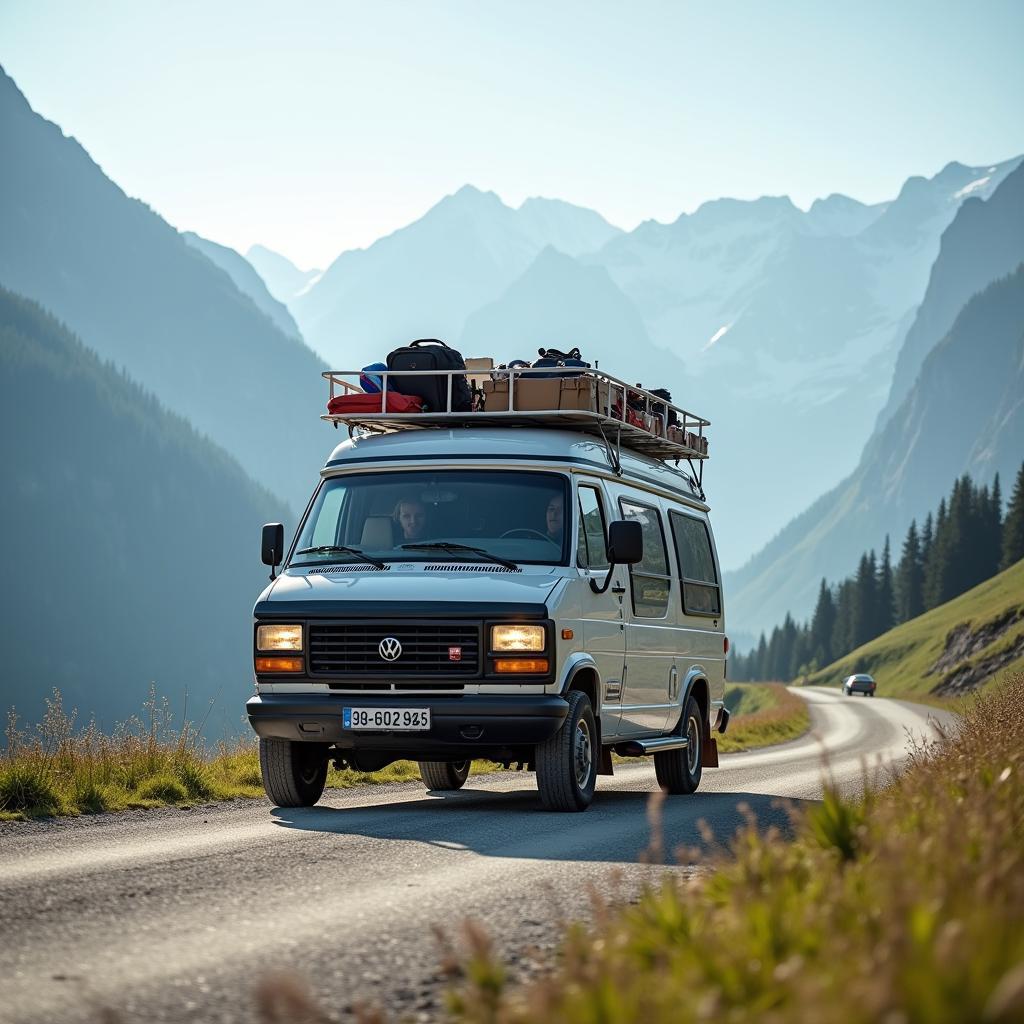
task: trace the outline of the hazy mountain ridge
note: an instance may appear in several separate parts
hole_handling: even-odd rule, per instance
[[[987,200],[973,193],[964,202],[943,236],[939,254],[931,270],[928,286],[918,314],[903,343],[895,365],[888,401],[880,416],[880,424],[896,409],[909,390],[927,354],[948,331],[964,303],[975,293],[1000,276],[1011,273],[1024,258],[1024,165],[1018,161],[1017,166]]]
[[[5,568],[17,591],[5,604],[2,628],[8,663],[0,681],[0,703],[31,719],[41,712],[43,699],[57,686],[85,718],[94,710],[109,729],[116,719],[140,713],[151,680],[178,710],[187,689],[191,716],[202,717],[209,699],[216,697],[233,734],[238,730],[243,701],[251,689],[251,623],[246,613],[266,574],[258,558],[259,526],[286,514],[283,504],[247,477],[237,462],[126,376],[99,358],[38,305],[0,288],[0,410],[5,496],[0,512],[4,535],[18,540],[5,555]],[[219,732],[220,712],[212,719]]]
[[[853,469],[885,399],[901,341],[924,292],[942,231],[968,195],[987,196],[1015,168],[1019,158],[986,169],[950,164],[931,179],[911,179],[893,201],[869,207],[841,195],[817,202],[806,214],[785,197],[764,197],[755,201],[717,200],[667,225],[651,221],[612,241],[585,261],[604,266],[641,313],[652,339],[682,359],[690,381],[686,404],[712,419],[713,456],[707,470],[708,488],[725,565],[732,565],[770,540],[782,526]],[[767,437],[786,447],[786,469],[750,439]],[[750,516],[745,496],[752,491],[766,496],[756,517]]]
[[[253,245],[246,251],[245,258],[258,273],[271,295],[280,302],[286,305],[300,295],[316,281],[322,273],[321,269],[301,270],[284,256],[262,245]]]
[[[516,279],[500,297],[468,317],[459,345],[465,352],[490,352],[502,363],[514,358],[535,359],[539,348],[555,347],[566,350],[578,344],[585,360],[631,382],[643,380],[650,387],[666,387],[681,398],[686,370],[675,358],[652,344],[637,309],[620,291],[603,268],[584,265],[552,247],[545,248],[522,276]]]
[[[517,210],[505,205],[497,195],[467,185],[441,200],[421,218],[363,249],[345,251],[330,265],[315,285],[290,305],[307,341],[338,368],[360,365],[384,357],[389,350],[416,337],[458,338],[470,313],[498,297],[549,243],[572,249],[602,243],[615,229],[592,211],[554,200],[529,199]]]
[[[1024,446],[1024,264],[1011,275],[994,282],[967,302],[943,340],[927,355],[916,382],[886,426],[872,436],[854,473],[794,520],[741,570],[727,576],[730,620],[746,633],[778,624],[788,610],[799,619],[810,613],[821,576],[834,579],[849,573],[862,550],[879,545],[887,532],[897,547],[912,518],[921,517],[947,492],[950,481],[966,471],[979,483],[990,483],[997,471],[1007,483],[1017,469]],[[964,394],[969,381],[973,393]]]
[[[304,502],[316,477],[312,475],[333,441],[318,417],[324,402],[319,360],[300,342],[283,334],[222,272],[144,204],[125,195],[74,140],[33,112],[10,78],[0,74],[0,126],[9,143],[0,170],[0,284],[39,302],[67,323],[104,358],[116,361],[169,406],[236,456],[251,475],[297,506]]]
[[[235,250],[204,238],[193,232],[182,232],[182,238],[191,246],[201,252],[215,265],[227,273],[236,287],[251,298],[258,308],[285,334],[294,339],[301,340],[301,333],[286,306],[272,296],[262,278],[253,266]]]

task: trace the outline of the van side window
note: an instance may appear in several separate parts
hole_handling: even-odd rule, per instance
[[[675,545],[682,585],[682,597],[683,609],[686,614],[716,616],[721,614],[720,590],[709,536],[706,523],[702,520],[671,511],[669,515]]]
[[[634,614],[639,617],[661,618],[667,613],[671,584],[664,536],[659,510],[624,499],[620,499],[620,506],[623,518],[641,523],[643,538],[643,559],[630,567],[633,608]]]
[[[597,569],[606,569],[609,565],[606,542],[607,533],[600,493],[593,486],[580,486],[578,490],[579,526],[579,536],[577,552],[577,564],[581,567],[587,567]]]

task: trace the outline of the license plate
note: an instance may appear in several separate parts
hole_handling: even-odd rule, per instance
[[[430,727],[430,709],[392,708],[343,708],[343,727],[348,730],[399,731],[428,731]]]

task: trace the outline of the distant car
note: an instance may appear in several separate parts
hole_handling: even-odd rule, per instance
[[[855,674],[847,677],[844,681],[842,687],[843,695],[848,696],[857,692],[862,693],[866,696],[874,697],[876,688],[876,682],[870,675],[864,674]]]

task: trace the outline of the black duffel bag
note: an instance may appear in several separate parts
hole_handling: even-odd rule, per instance
[[[433,376],[421,375],[399,376],[400,371],[423,370],[466,370],[466,364],[461,354],[438,339],[420,339],[387,354],[387,367],[391,374],[388,378],[388,390],[421,398],[427,412],[447,412],[448,375]],[[451,376],[451,412],[469,412],[472,408],[472,392],[464,372]]]

